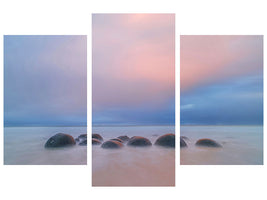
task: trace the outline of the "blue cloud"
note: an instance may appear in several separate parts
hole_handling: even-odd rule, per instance
[[[4,122],[6,126],[61,125],[86,125],[86,92],[86,36],[4,36]]]
[[[251,75],[249,76],[244,76],[240,78],[226,80],[218,83],[214,83],[211,85],[200,86],[199,88],[195,88],[194,90],[181,93],[181,124],[199,124],[212,125],[216,124],[243,125],[254,125],[263,124],[263,75]],[[194,106],[187,106],[192,105]]]
[[[175,125],[175,101],[174,97],[170,97],[162,106],[155,108],[152,101],[150,105],[146,103],[144,105],[134,106],[131,107],[127,106],[111,107],[104,110],[98,111],[97,112],[93,110],[93,124],[96,125]]]

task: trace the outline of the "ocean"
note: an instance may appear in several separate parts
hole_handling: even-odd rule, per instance
[[[46,142],[49,138],[57,133],[66,133],[71,135],[75,138],[82,134],[86,133],[86,127],[4,127],[4,164],[7,165],[83,165],[87,164],[87,147],[77,145],[69,147],[60,148],[52,149],[45,149],[44,146]]]
[[[185,136],[189,138],[189,140],[185,140],[188,145],[188,148],[181,148],[180,155],[180,163],[183,165],[263,165],[263,126],[181,126],[180,130],[181,136]],[[222,148],[206,148],[194,146],[196,141],[202,138],[209,138],[215,140],[223,146]]]
[[[101,145],[92,145],[92,185],[95,186],[175,186],[175,148],[165,148],[152,145],[151,147],[131,147],[125,146],[120,149],[104,149],[99,146]],[[105,141],[122,135],[126,135],[130,137],[135,136],[140,136],[148,138],[153,144],[159,136],[169,133],[175,133],[175,126],[123,126],[121,127],[93,127],[93,133],[97,133],[101,135]]]

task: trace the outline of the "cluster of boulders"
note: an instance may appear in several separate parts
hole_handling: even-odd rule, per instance
[[[92,145],[101,145],[102,148],[109,149],[120,148],[124,146],[124,145],[136,147],[144,147],[153,146],[150,140],[144,137],[138,136],[134,136],[130,138],[126,135],[120,136],[116,138],[111,139],[104,142],[103,138],[100,134],[92,133]],[[82,134],[78,137],[75,140],[71,135],[63,133],[57,133],[57,134],[48,139],[45,144],[45,148],[52,148],[70,146],[75,145],[77,142],[81,146],[87,146],[87,134]],[[175,134],[169,133],[159,137],[155,142],[154,145],[165,147],[169,147],[174,148],[175,146]],[[205,139],[199,139],[195,144],[196,146],[209,147],[222,147],[222,145],[215,141],[211,139],[203,138]],[[186,140],[190,140],[186,137],[181,135],[180,140],[180,147],[182,148],[188,146]]]
[[[57,133],[57,134],[49,138],[45,144],[45,148],[52,148],[61,147],[72,146],[76,144],[77,143],[81,146],[86,146],[87,144],[87,134],[81,134],[78,138],[74,139],[71,135],[63,133]]]
[[[92,136],[92,145],[101,145],[102,148],[107,149],[115,149],[123,147],[125,145],[135,147],[147,147],[152,146],[152,144],[150,140],[144,137],[138,136],[134,136],[130,138],[127,136],[126,135],[120,136],[116,138],[111,139],[104,142],[103,143],[103,139],[100,134],[93,133]],[[171,133],[169,133],[159,137],[154,144],[155,145],[159,146],[175,148],[175,135]]]
[[[196,146],[209,147],[216,147],[214,148],[222,147],[222,145],[215,141],[211,139],[203,138],[205,139],[199,139],[195,144]],[[186,140],[190,140],[187,137],[183,136],[181,136],[180,139],[180,146],[181,148],[186,147],[188,146],[186,142]]]

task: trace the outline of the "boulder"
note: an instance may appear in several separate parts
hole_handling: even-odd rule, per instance
[[[48,140],[45,144],[45,148],[49,148],[62,147],[69,146],[77,144],[76,143],[74,139],[71,135],[62,133],[59,133],[55,135],[48,139]]]
[[[77,138],[79,139],[83,139],[81,140],[87,139],[87,134],[82,134]]]
[[[87,146],[87,139],[84,140],[78,144],[81,146]]]
[[[100,145],[101,143],[101,141],[97,139],[93,138],[92,139],[92,145]]]
[[[101,135],[94,133],[92,134],[92,138],[99,139],[97,140],[103,141],[103,139]]]
[[[123,141],[122,140],[118,138],[113,138],[115,139],[111,139],[109,140],[117,141],[121,143],[125,142]]]
[[[199,146],[210,147],[222,147],[222,145],[221,145],[215,141],[210,139],[205,138],[203,139],[199,139],[196,143],[195,145]]]
[[[129,146],[135,146],[140,147],[151,146],[152,144],[148,139],[140,136],[135,136],[131,138],[130,138],[127,144]]]
[[[184,137],[180,137],[180,148],[187,147],[187,145],[183,138]]]
[[[130,138],[127,136],[126,135],[117,137],[118,138],[124,142],[128,141]]]
[[[175,134],[169,133],[164,135],[163,135],[158,138],[155,143],[155,145],[167,147],[173,147],[174,149],[175,145]]]
[[[123,147],[123,144],[120,142],[112,140],[109,140],[105,142],[101,145],[102,148],[107,149],[117,149]]]

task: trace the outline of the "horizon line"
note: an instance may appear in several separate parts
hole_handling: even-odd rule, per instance
[[[74,126],[70,125],[66,125],[68,126],[62,125],[48,125],[50,126],[44,125],[10,125],[12,126],[8,125],[4,125],[3,127],[5,128],[6,127],[87,127],[87,125],[72,125]]]
[[[161,124],[163,125],[159,124],[138,124],[134,125],[132,124],[126,125],[128,124],[124,125],[126,124],[106,124],[100,125],[102,124],[93,125],[92,123],[92,127],[122,127],[126,126],[124,127],[131,126],[175,126],[175,124]]]
[[[265,124],[180,124],[180,126],[262,126]]]

